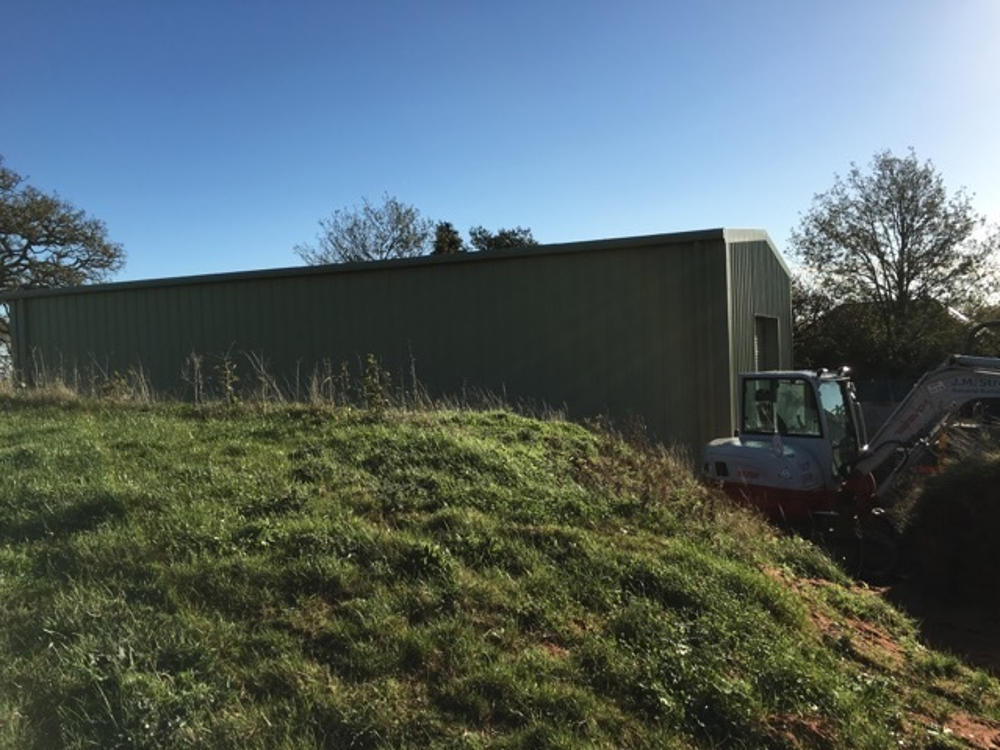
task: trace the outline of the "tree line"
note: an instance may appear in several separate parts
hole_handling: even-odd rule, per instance
[[[293,250],[308,264],[315,265],[331,263],[361,262],[414,257],[431,254],[443,255],[538,245],[530,229],[522,227],[502,228],[492,232],[480,225],[470,228],[468,244],[449,221],[434,222],[423,216],[417,208],[385,193],[380,204],[374,204],[364,197],[360,206],[336,209],[327,217],[319,220],[320,230],[314,242],[296,245]]]

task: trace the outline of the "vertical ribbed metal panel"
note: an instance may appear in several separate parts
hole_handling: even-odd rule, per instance
[[[730,267],[730,302],[732,321],[732,358],[733,418],[735,423],[737,403],[737,373],[755,370],[754,343],[756,315],[778,319],[778,369],[790,369],[792,364],[791,303],[791,279],[773,244],[760,232],[727,232]]]
[[[409,378],[411,355],[419,378],[435,395],[450,395],[471,386],[568,409],[571,418],[603,414],[641,417],[656,436],[697,451],[706,440],[732,430],[731,375],[752,356],[753,314],[773,314],[788,321],[787,274],[768,258],[768,244],[738,243],[728,248],[721,229],[688,240],[645,238],[634,244],[623,241],[571,251],[477,257],[466,260],[331,269],[323,272],[281,273],[104,288],[17,299],[15,321],[18,345],[66,368],[84,368],[95,359],[110,374],[141,363],[157,390],[181,393],[180,367],[192,350],[204,355],[207,375],[228,351],[247,377],[245,352],[263,353],[279,382],[293,390],[321,360],[346,361],[354,372],[367,352],[378,355],[395,380]],[[789,329],[782,327],[782,357],[790,361]]]

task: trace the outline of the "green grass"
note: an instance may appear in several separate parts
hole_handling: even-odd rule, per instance
[[[932,747],[938,740],[913,715],[945,722],[954,710],[1000,720],[1000,689],[994,680],[917,644],[912,623],[868,591],[854,587],[828,559],[802,540],[783,538],[702,488],[672,457],[562,422],[534,420],[503,412],[333,410],[292,407],[187,407],[5,397],[0,406],[0,747],[92,747],[454,747],[798,747],[839,748]],[[867,621],[898,646],[901,657],[876,653],[850,630],[857,621]]]

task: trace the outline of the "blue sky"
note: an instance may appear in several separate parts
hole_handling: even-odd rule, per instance
[[[727,226],[766,228],[781,249],[814,195],[857,162],[864,164],[883,147],[932,159],[950,188],[967,187],[979,212],[1000,221],[1000,5],[996,0],[766,0],[723,2],[450,2],[104,1],[7,3],[3,11],[5,56],[0,101],[0,151],[9,166],[103,220],[128,254],[120,280],[295,265],[294,245],[314,239],[318,220],[334,209],[389,193],[456,227],[529,225],[542,243]]]

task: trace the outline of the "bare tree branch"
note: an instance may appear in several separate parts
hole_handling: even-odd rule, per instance
[[[419,256],[430,252],[433,223],[422,217],[417,209],[386,194],[381,205],[372,205],[367,198],[362,198],[362,206],[349,209],[337,209],[328,217],[319,221],[321,230],[314,244],[297,245],[294,250],[306,263],[314,265],[332,263],[381,260]]]

